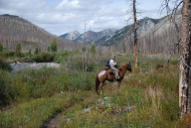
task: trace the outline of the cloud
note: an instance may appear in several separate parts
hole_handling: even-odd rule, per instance
[[[84,24],[87,24],[87,30],[99,31],[108,28],[120,28],[126,25],[127,23],[126,21],[129,14],[126,11],[130,9],[127,0],[53,0],[0,0],[0,13],[3,14],[7,13],[20,16],[43,28],[52,33],[58,35],[62,34],[66,32],[77,30],[83,33],[84,29]],[[140,2],[140,9],[144,10],[141,17],[148,16],[152,16],[152,18],[159,18],[159,15],[156,10],[160,7],[159,0],[154,1],[152,0],[146,0],[146,3]],[[153,3],[159,4],[158,6]]]
[[[79,2],[79,0],[64,0],[60,3],[59,3],[57,7],[58,9],[67,7],[70,8],[76,8],[80,7]]]

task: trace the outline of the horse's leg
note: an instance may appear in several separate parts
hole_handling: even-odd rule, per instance
[[[118,90],[119,90],[121,85],[121,81],[118,81]]]
[[[104,82],[100,83],[99,89],[101,92],[102,95],[103,93],[103,87],[104,83],[102,83]]]

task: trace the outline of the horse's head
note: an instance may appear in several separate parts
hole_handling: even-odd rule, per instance
[[[129,72],[132,72],[132,67],[130,62],[128,63],[123,65],[118,69],[123,72],[124,70],[126,73],[127,69]]]
[[[127,64],[127,65],[126,69],[130,72],[132,72],[132,66],[130,62]]]

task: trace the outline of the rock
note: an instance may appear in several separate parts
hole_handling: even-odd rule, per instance
[[[84,112],[87,113],[91,111],[91,108],[87,108],[83,109]]]

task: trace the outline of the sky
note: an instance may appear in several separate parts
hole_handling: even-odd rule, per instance
[[[118,29],[123,27],[131,22],[130,18],[132,14],[131,13],[130,0],[0,0],[0,14],[7,14],[16,15],[21,17],[27,20],[53,34],[58,35],[65,34],[63,33],[74,31],[78,31],[82,33],[89,30],[95,31],[99,31],[110,28]],[[162,0],[137,0],[138,4],[137,8],[140,13],[138,18],[140,19],[144,17],[156,18],[160,18],[166,14],[160,10]]]

